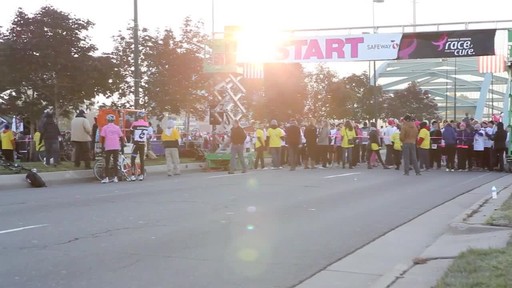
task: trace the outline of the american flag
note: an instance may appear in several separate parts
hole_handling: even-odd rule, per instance
[[[479,56],[478,61],[478,71],[481,73],[496,73],[505,72],[506,70],[506,59],[505,55],[501,54],[497,55],[489,56]]]
[[[249,63],[244,63],[243,66],[243,74],[244,78],[251,79],[263,79],[264,77],[264,71],[263,64]]]

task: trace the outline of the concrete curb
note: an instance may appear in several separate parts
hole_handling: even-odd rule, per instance
[[[496,180],[476,189],[469,193],[475,193],[487,195],[456,217],[449,223],[447,231],[423,251],[418,258],[427,260],[426,264],[412,264],[410,267],[399,274],[391,272],[389,274],[398,276],[393,281],[381,286],[382,287],[404,288],[407,287],[432,287],[445,272],[459,254],[471,248],[478,248],[482,249],[495,248],[501,248],[505,247],[512,234],[512,229],[504,227],[497,227],[484,224],[496,209],[497,209],[512,195],[511,176],[507,176]],[[495,200],[491,196],[491,186],[496,186],[498,192],[498,196]],[[388,274],[387,281],[391,278]]]
[[[50,187],[54,185],[60,185],[68,183],[84,183],[97,181],[91,170],[75,170],[71,171],[44,172],[39,174],[47,184]],[[25,180],[26,173],[19,173],[21,174],[4,175],[0,175],[0,191],[8,189],[23,188],[31,187]],[[205,163],[185,163],[180,165],[181,171],[185,173],[190,172],[198,172],[205,168]],[[166,173],[166,165],[156,165],[154,166],[147,166],[146,169],[148,174],[153,174]]]

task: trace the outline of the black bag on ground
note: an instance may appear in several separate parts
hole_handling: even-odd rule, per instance
[[[27,182],[33,187],[39,188],[42,187],[47,187],[46,183],[45,182],[38,173],[33,171],[29,171],[25,177]]]

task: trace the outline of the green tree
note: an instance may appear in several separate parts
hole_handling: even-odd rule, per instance
[[[337,97],[334,100],[332,93],[336,91],[335,83],[338,81],[338,74],[324,65],[318,65],[313,72],[307,73],[306,78],[308,93],[306,101],[306,106],[305,108],[306,116],[314,118],[331,118],[337,113],[333,113],[334,109],[330,108],[335,102],[339,102],[341,97]],[[342,91],[338,91],[337,96],[341,95]]]
[[[8,30],[2,34],[1,44],[4,56],[0,58],[0,67],[4,67],[0,72],[3,105],[0,106],[0,113],[6,113],[26,117],[34,124],[46,108],[52,106],[58,116],[68,116],[80,106],[88,103],[99,94],[109,93],[113,88],[115,67],[108,57],[104,56],[97,57],[92,54],[97,50],[95,46],[89,42],[89,38],[86,33],[93,25],[91,21],[75,18],[50,6],[44,6],[32,16],[27,15],[22,9],[18,10]]]
[[[151,113],[158,114],[169,112],[176,114],[186,112],[200,119],[204,118],[208,100],[208,78],[202,75],[203,64],[208,36],[201,32],[203,24],[199,22],[194,23],[188,16],[184,20],[179,37],[169,28],[160,33],[153,34],[147,29],[142,29],[139,42],[140,46],[141,92],[141,105]],[[120,68],[120,72],[125,79],[116,95],[118,105],[126,107],[133,107],[133,98],[128,96],[133,94],[133,28],[127,28],[127,35],[120,34],[115,37],[115,46],[113,54]]]
[[[264,92],[263,99],[255,106],[257,118],[271,119],[275,119],[279,121],[287,121],[291,118],[299,117],[303,116],[307,94],[307,88],[305,84],[305,77],[302,65],[295,63],[271,63],[265,64],[264,73]]]
[[[424,91],[419,88],[416,82],[412,82],[404,89],[396,92],[391,96],[386,99],[384,114],[386,118],[393,117],[398,118],[406,114],[414,115],[419,120],[424,120],[438,118],[437,109],[437,105],[433,97],[428,94],[428,91]]]

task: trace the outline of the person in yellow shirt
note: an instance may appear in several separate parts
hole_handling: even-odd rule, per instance
[[[272,157],[272,169],[278,169],[282,167],[280,167],[281,155],[281,143],[284,138],[284,133],[282,129],[278,125],[276,120],[271,120],[270,126],[267,130],[267,136],[269,145],[269,151]]]
[[[14,152],[16,147],[14,134],[12,130],[10,130],[10,127],[7,123],[4,127],[4,130],[0,133],[1,141],[2,154],[7,162],[14,162]]]
[[[402,155],[402,143],[400,139],[400,131],[401,127],[400,124],[397,124],[396,127],[397,128],[395,132],[391,135],[391,140],[393,147],[393,157],[395,164],[395,170],[400,170],[401,161]]]
[[[347,120],[341,130],[342,144],[341,142],[342,152],[342,166],[343,170],[345,167],[345,163],[348,162],[349,164],[349,169],[353,169],[352,162],[352,150],[355,144],[356,137],[356,133],[354,128],[353,127],[351,122]]]
[[[260,163],[261,169],[265,169],[264,160],[265,140],[265,134],[263,130],[261,127],[260,123],[256,122],[254,126],[256,130],[255,135],[256,140],[255,141],[255,147],[256,155],[254,165],[254,169],[258,169],[258,163]]]
[[[39,160],[39,155],[41,154],[45,155],[44,153],[45,149],[44,142],[42,142],[40,141],[41,137],[41,133],[36,129],[36,131],[33,138],[35,144],[36,154]]]
[[[424,121],[420,123],[419,130],[418,138],[417,142],[419,158],[419,167],[420,169],[425,171],[429,171],[430,167],[429,157],[430,149],[430,133],[427,127],[428,123]]]
[[[176,175],[180,175],[180,170],[179,163],[180,165],[179,153],[179,149],[178,151],[179,146],[180,134],[173,120],[168,120],[166,127],[161,135],[162,143],[165,149],[165,153],[167,169],[167,175],[170,176]]]

